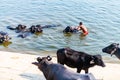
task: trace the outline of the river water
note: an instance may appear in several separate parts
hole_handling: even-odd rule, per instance
[[[110,62],[119,62],[117,58],[115,56],[111,57],[111,56],[107,54],[102,52],[102,48],[103,48],[114,42],[119,43],[120,43],[120,1],[118,0],[25,0],[0,0],[0,31],[4,31],[6,32],[12,37],[11,44],[6,47],[2,46],[1,44],[0,49],[1,50],[5,51],[18,52],[30,54],[47,55],[55,55],[56,51],[61,48],[68,47],[69,47],[76,50],[85,52],[91,54],[101,54],[105,60],[105,61]],[[17,37],[18,34],[13,31],[8,30],[5,26],[11,26],[15,27],[19,24],[23,24],[30,28],[31,25],[42,24],[40,25],[55,24],[60,24],[60,26],[58,27],[52,28],[48,28],[44,29],[42,34],[38,35],[32,35],[28,37],[23,39]],[[67,36],[62,33],[63,29],[67,26],[78,26],[78,25],[81,20],[88,29],[89,33],[86,37],[82,37],[78,36],[81,34],[74,34]]]

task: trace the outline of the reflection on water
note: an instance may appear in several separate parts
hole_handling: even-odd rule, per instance
[[[39,36],[43,34],[40,32],[41,33],[37,32],[36,31],[35,35]]]
[[[83,40],[87,37],[81,34],[80,35],[80,40]]]
[[[2,46],[7,47],[11,44],[13,43],[9,41],[4,41],[4,42],[0,44]]]
[[[74,34],[71,33],[63,33],[65,37],[70,37]]]

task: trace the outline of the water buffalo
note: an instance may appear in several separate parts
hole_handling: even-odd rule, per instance
[[[28,28],[24,25],[19,24],[16,28],[10,27],[12,26],[7,26],[7,28],[11,30],[15,30],[16,33],[21,33],[17,35],[19,36],[17,37],[25,38],[30,35],[33,34],[42,33],[43,31],[41,25],[33,25],[29,28]]]
[[[28,28],[27,27],[27,26],[20,24],[18,26],[14,28],[15,27],[7,26],[7,28],[11,30],[15,30],[16,33],[20,33],[18,36],[18,37],[25,38],[30,35],[32,34],[36,34],[37,35],[41,33],[42,33],[44,28],[48,28],[60,26],[59,24],[57,25],[54,24],[41,26],[42,25],[37,24],[39,25],[33,25]]]
[[[7,28],[11,30],[15,30],[16,33],[23,32],[25,31],[26,27],[25,25],[19,24],[18,26],[14,28],[10,26],[7,26]]]
[[[8,33],[1,31],[0,32],[0,44],[1,44],[5,42],[10,42],[8,41],[12,38],[10,37],[9,37]]]
[[[65,33],[73,33],[73,31],[70,26],[68,26],[62,31]]]
[[[11,30],[16,30],[14,31],[18,33],[22,32],[23,33],[28,32],[32,33],[41,32],[43,31],[41,25],[33,25],[29,28],[28,28],[24,25],[19,24],[16,28],[10,27],[12,26],[7,26],[7,28]]]
[[[76,29],[72,29],[72,27],[68,26],[63,30],[63,33],[78,33],[80,31]]]
[[[79,74],[71,71],[64,67],[63,65],[59,64],[52,63],[50,60],[51,60],[51,57],[47,56],[48,57],[41,57],[43,58],[38,57],[37,60],[37,62],[33,62],[32,64],[33,64],[39,67],[38,68],[38,69],[43,72],[44,76],[45,76],[46,80],[96,80],[92,74],[91,73],[89,74]]]
[[[95,66],[96,65],[100,66],[105,67],[105,65],[103,61],[102,62],[102,58],[101,55],[91,55],[84,52],[82,52],[76,51],[70,48],[61,48],[63,49],[58,49],[57,52],[57,62],[63,65],[65,64],[70,67],[75,68],[77,68],[77,72],[80,73],[82,69],[85,70],[85,73],[88,73],[88,69],[91,67]]]
[[[120,59],[120,51],[119,44],[117,43],[113,43],[108,46],[102,49],[102,51],[111,55],[111,56],[114,55],[119,59]]]

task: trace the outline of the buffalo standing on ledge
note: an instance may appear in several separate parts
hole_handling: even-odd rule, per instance
[[[57,52],[57,62],[63,65],[65,64],[70,67],[75,68],[77,68],[77,72],[80,73],[82,69],[85,70],[85,73],[88,73],[88,69],[91,67],[95,66],[96,65],[100,66],[105,67],[105,65],[102,59],[101,55],[91,55],[84,52],[75,51],[75,50],[68,48],[61,48],[63,49],[59,49]]]

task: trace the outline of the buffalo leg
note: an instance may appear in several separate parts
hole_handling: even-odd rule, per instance
[[[81,71],[81,69],[79,68],[77,68],[77,73],[80,73]]]
[[[88,69],[85,69],[85,73],[88,73]]]

